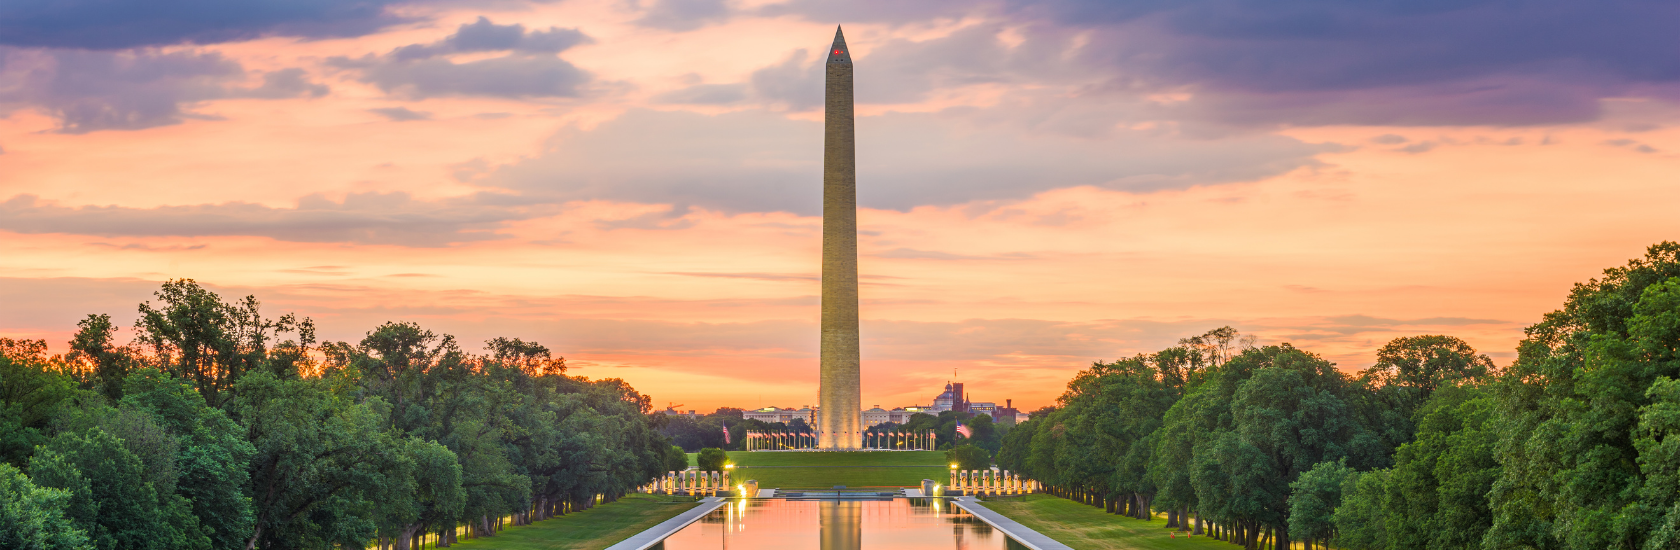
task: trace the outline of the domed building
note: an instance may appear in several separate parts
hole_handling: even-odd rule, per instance
[[[969,403],[965,393],[963,383],[948,383],[945,387],[945,391],[935,398],[931,409],[935,414],[946,411],[969,412]]]

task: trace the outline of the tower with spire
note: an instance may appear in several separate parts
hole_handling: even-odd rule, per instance
[[[835,38],[828,52],[826,67],[823,203],[823,235],[819,401],[820,405],[819,450],[851,450],[862,448],[860,355],[857,253],[856,181],[853,91],[853,63],[841,29],[837,27]]]

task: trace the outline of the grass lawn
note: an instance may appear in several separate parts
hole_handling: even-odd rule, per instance
[[[1101,509],[1053,496],[1027,495],[1023,501],[1014,499],[982,502],[984,506],[1077,550],[1140,549],[1187,549],[1202,548],[1228,550],[1238,546],[1203,536],[1170,538],[1164,516],[1148,521],[1107,514]]]
[[[898,487],[919,486],[922,479],[934,479],[944,484],[950,479],[944,451],[836,452],[755,452],[733,451],[728,453],[731,463],[736,466],[730,476],[735,482],[757,479],[761,488],[828,488],[839,485],[856,488],[869,487]],[[695,455],[690,453],[690,464],[694,464]]]
[[[532,525],[509,527],[493,537],[459,541],[454,547],[487,550],[546,550],[555,549],[600,550],[612,545],[691,508],[697,504],[694,500],[658,495],[630,494],[612,503],[600,505],[592,509],[533,523]]]

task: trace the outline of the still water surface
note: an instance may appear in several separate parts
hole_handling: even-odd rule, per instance
[[[969,550],[1025,550],[1023,546],[964,511],[938,499],[898,499],[888,500],[790,500],[774,499],[733,501],[667,538],[659,548],[666,550],[770,550],[774,549],[869,550],[952,549]]]

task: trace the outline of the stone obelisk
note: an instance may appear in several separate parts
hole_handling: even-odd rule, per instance
[[[855,151],[853,95],[853,62],[841,32],[838,27],[826,64],[825,149],[824,162],[822,287],[821,310],[819,450],[848,450],[861,448],[860,366]]]

